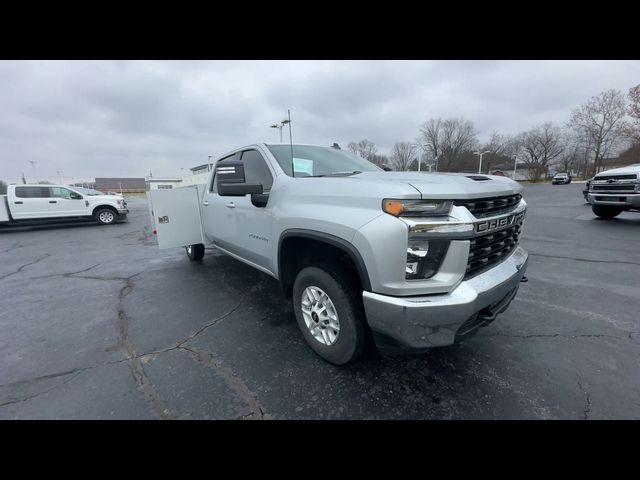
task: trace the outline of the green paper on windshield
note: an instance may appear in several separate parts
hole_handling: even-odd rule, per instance
[[[309,176],[313,175],[313,160],[299,158],[293,157],[294,174],[297,173],[307,173]]]

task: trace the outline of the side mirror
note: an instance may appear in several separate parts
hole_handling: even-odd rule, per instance
[[[70,194],[70,198],[75,200],[84,198],[82,196],[82,195],[73,192]]]
[[[247,184],[245,178],[244,163],[234,160],[223,160],[216,165],[216,178],[219,196],[244,196],[248,194],[263,194],[263,188],[261,184]]]

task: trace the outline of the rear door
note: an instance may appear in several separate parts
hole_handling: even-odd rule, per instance
[[[49,187],[43,186],[15,186],[15,197],[9,200],[9,207],[13,218],[17,220],[41,218],[45,218],[49,217]]]
[[[159,248],[163,249],[198,244],[205,244],[202,225],[200,207],[200,195],[198,186],[191,187],[153,190],[149,192],[150,206],[150,211],[152,219],[152,224],[156,230]]]

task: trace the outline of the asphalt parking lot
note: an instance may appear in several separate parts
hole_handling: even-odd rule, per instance
[[[523,244],[531,253],[528,279],[507,312],[466,342],[418,356],[382,356],[374,352],[352,365],[337,368],[323,361],[307,347],[275,280],[215,250],[207,250],[203,263],[189,262],[182,249],[160,251],[151,233],[145,199],[128,199],[132,213],[126,222],[111,226],[89,224],[1,229],[0,238],[0,419],[13,419],[507,419],[640,419],[640,214],[624,213],[612,221],[597,220],[581,196],[581,184],[526,186],[525,197],[529,204]]]

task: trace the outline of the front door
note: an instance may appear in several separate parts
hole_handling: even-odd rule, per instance
[[[70,217],[88,215],[86,204],[83,196],[64,187],[50,187],[49,210],[51,217]]]
[[[214,164],[214,172],[213,179],[205,196],[203,211],[206,218],[207,235],[211,241],[229,252],[237,255],[244,259],[269,271],[273,272],[272,253],[272,220],[271,205],[259,206],[251,194],[240,197],[232,196],[220,196],[217,191],[217,181]],[[247,184],[262,184],[264,193],[267,198],[273,182],[273,173],[259,150],[251,149],[233,155],[222,160],[234,158],[244,163],[245,179]]]

